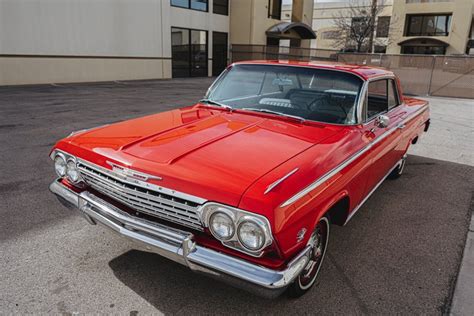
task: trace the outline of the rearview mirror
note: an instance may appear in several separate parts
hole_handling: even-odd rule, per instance
[[[380,128],[386,128],[389,124],[390,120],[388,116],[384,115],[380,115],[376,118],[375,122],[375,126],[379,127]]]

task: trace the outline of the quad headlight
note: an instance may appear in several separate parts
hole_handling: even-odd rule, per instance
[[[260,225],[250,220],[246,220],[239,224],[238,231],[238,236],[239,240],[243,246],[253,251],[261,249],[265,242],[265,233]]]
[[[67,167],[66,176],[68,180],[72,183],[76,183],[80,181],[81,179],[80,174],[76,166],[76,163],[74,159],[70,158],[67,163]]]
[[[77,184],[83,181],[80,173],[77,167],[76,158],[71,155],[61,151],[56,150],[51,154],[51,158],[54,162],[54,166],[56,174],[61,178],[66,178],[69,182],[73,184]]]
[[[263,249],[272,244],[272,238],[270,225],[267,219],[263,216],[235,208],[211,202],[213,203],[206,203],[202,208],[202,217],[204,226],[209,228],[210,233],[225,246],[238,250],[257,257],[261,256]]]
[[[217,239],[224,240],[228,240],[233,237],[235,230],[235,226],[233,221],[230,216],[223,212],[218,211],[213,213],[210,217],[209,228],[211,232]]]
[[[66,175],[67,167],[66,159],[65,159],[64,155],[60,154],[56,154],[54,158],[54,166],[56,174],[60,177],[64,177]]]

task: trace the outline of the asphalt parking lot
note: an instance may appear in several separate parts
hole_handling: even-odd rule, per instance
[[[432,129],[409,157],[406,172],[401,179],[384,182],[346,227],[333,227],[328,254],[316,288],[297,301],[282,297],[276,300],[265,300],[192,273],[185,268],[153,254],[133,250],[133,245],[101,227],[90,226],[77,214],[62,207],[48,191],[48,186],[55,176],[48,154],[55,141],[74,131],[191,104],[203,96],[211,79],[183,79],[177,80],[84,84],[0,87],[0,157],[2,162],[0,184],[0,313],[120,313],[133,315],[145,313],[184,314],[247,314],[251,313],[294,314],[435,314],[446,313],[449,309],[467,232],[472,204],[474,169],[468,147],[433,135],[459,133],[460,124],[446,125],[441,118],[446,101],[438,99],[433,106]]]

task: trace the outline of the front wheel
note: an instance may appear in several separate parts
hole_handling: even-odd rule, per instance
[[[308,263],[301,273],[289,287],[287,292],[290,297],[295,298],[299,297],[306,293],[314,284],[317,278],[318,274],[323,262],[327,247],[330,229],[329,219],[324,215],[319,221],[307,244],[312,246],[309,256],[310,256]]]

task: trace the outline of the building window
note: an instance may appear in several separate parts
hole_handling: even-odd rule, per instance
[[[268,17],[274,19],[280,20],[281,18],[282,4],[282,0],[269,0],[268,5]]]
[[[339,39],[341,36],[341,32],[338,30],[332,30],[328,31],[323,31],[321,34],[321,39],[328,40],[332,40]]]
[[[407,15],[405,36],[448,36],[450,27],[451,19],[451,14],[446,14],[444,15]]]
[[[179,7],[184,8],[202,11],[208,11],[208,0],[170,0],[171,2],[171,6]]]
[[[369,29],[367,26],[370,21],[370,17],[353,17],[351,21],[351,31],[357,34],[364,34],[368,33]]]
[[[376,37],[383,38],[384,38],[388,37],[389,33],[390,21],[390,16],[384,16],[382,17],[378,17],[377,25],[376,30]]]
[[[229,0],[214,0],[213,3],[213,13],[215,14],[228,15],[228,8]]]
[[[173,27],[171,30],[172,56],[172,77],[191,77],[208,76],[208,61],[207,38],[207,31],[195,30]]]
[[[374,45],[374,53],[386,53],[386,49],[387,47],[383,45]]]
[[[402,46],[402,50],[401,53],[404,54],[418,54],[437,55],[444,55],[446,52],[446,47],[444,46]]]

